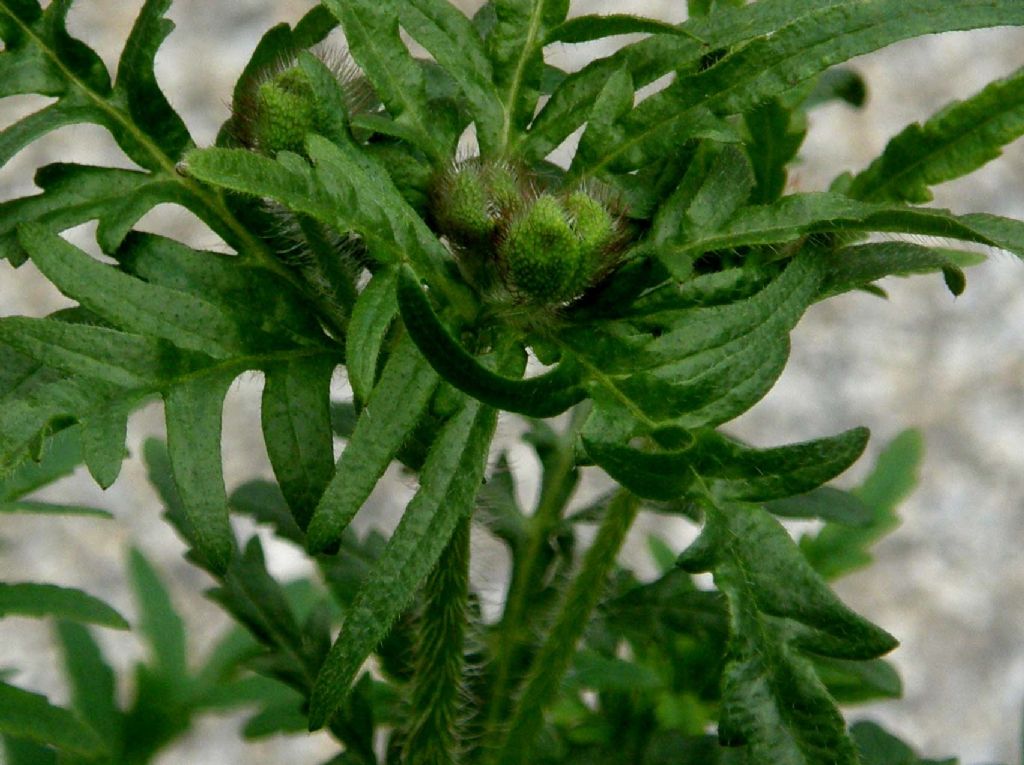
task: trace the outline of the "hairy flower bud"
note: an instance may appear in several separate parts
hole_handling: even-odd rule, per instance
[[[506,271],[506,279],[514,292],[532,301],[548,303],[561,302],[575,297],[586,285],[584,256],[577,233],[573,230],[565,209],[556,197],[542,193],[524,213],[513,220],[500,244],[499,254]]]
[[[296,66],[281,72],[257,87],[254,95],[250,131],[256,149],[272,156],[283,150],[301,152],[306,134],[316,130],[318,121],[315,101],[312,88],[304,72]]]

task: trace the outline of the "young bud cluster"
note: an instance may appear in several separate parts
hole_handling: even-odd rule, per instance
[[[432,214],[437,230],[448,239],[463,265],[477,281],[485,285],[495,277],[517,302],[551,306],[568,303],[582,295],[614,262],[623,238],[620,224],[607,205],[582,190],[559,194],[538,190],[511,166],[473,161],[455,166],[433,185]]]

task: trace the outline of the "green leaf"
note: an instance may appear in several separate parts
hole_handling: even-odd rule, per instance
[[[404,338],[392,353],[385,366],[380,380],[356,423],[356,428],[337,465],[335,472],[316,509],[308,530],[310,551],[319,552],[337,542],[341,534],[367,498],[375,485],[425,412],[437,383],[437,376],[416,349],[411,340]]]
[[[480,36],[466,17],[446,0],[406,0],[397,4],[400,22],[403,28],[432,54],[434,58],[457,83],[469,105],[470,113],[476,124],[476,134],[482,152],[487,155],[496,150],[503,119],[503,108],[492,80],[491,62],[486,55]]]
[[[923,439],[918,431],[908,430],[901,433],[888,444],[879,456],[871,473],[853,493],[871,512],[870,524],[854,528],[829,522],[816,535],[803,537],[800,541],[800,550],[818,573],[830,580],[870,563],[869,546],[897,526],[899,522],[894,510],[916,486],[923,453]]]
[[[208,251],[198,251],[173,240],[150,234],[132,232],[115,255],[125,271],[149,283],[180,293],[187,293],[218,308],[238,325],[238,331],[251,349],[269,350],[298,345],[321,346],[324,336],[306,297],[282,282],[279,276],[236,257]]]
[[[923,124],[912,123],[890,141],[881,156],[851,181],[846,193],[855,198],[874,201],[903,201],[920,204],[932,200],[930,186],[966,175],[999,156],[1001,147],[1024,135],[1024,68],[1010,76],[991,83],[978,93],[965,101],[951,103]]]
[[[386,335],[398,310],[395,292],[397,273],[394,269],[382,269],[375,274],[360,294],[353,309],[346,339],[346,367],[350,384],[357,400],[364,402],[368,401],[376,380],[379,353]]]
[[[223,358],[245,352],[248,344],[237,323],[215,306],[190,294],[143,282],[98,261],[39,224],[25,224],[19,228],[19,241],[43,274],[62,292],[111,324],[127,331],[170,341],[179,347],[204,353],[216,358]]]
[[[98,411],[83,420],[81,427],[82,448],[86,465],[97,484],[104,489],[108,488],[115,482],[127,453],[125,442],[127,430],[127,421],[132,409],[137,405],[138,400],[130,398],[126,401],[116,402],[107,409]]]
[[[36,490],[72,473],[82,460],[82,452],[80,430],[68,429],[59,432],[46,440],[42,453],[37,460],[26,462],[13,472],[3,473],[0,479],[0,500],[7,501],[16,500]]]
[[[20,317],[9,317],[0,320],[0,340],[39,361],[73,376],[92,378],[102,383],[129,388],[155,389],[168,379],[187,370],[188,362],[167,342],[102,327],[70,323],[49,318],[35,319]]]
[[[129,558],[129,575],[139,610],[139,629],[151,652],[151,665],[157,673],[173,686],[180,687],[188,680],[188,670],[186,656],[186,639],[184,622],[172,604],[169,593],[153,566],[139,550],[132,548]]]
[[[275,475],[300,527],[305,527],[333,474],[334,466],[332,432],[330,422],[330,381],[337,361],[320,357],[308,357],[287,361],[267,368],[262,403],[262,425],[265,443]]]
[[[719,500],[761,501],[785,498],[812,490],[843,472],[859,458],[867,443],[869,434],[867,428],[854,428],[836,436],[767,449],[754,449],[738,443],[716,433],[701,433],[693,449],[697,454],[695,469],[705,480],[705,484]]]
[[[482,480],[488,452],[496,422],[496,411],[471,400],[445,424],[430,450],[420,475],[420,488],[408,506],[386,547],[363,583],[344,621],[341,632],[317,677],[310,703],[310,729],[320,728],[344,700],[362,663],[381,641],[439,558],[459,521],[470,513]]]
[[[105,752],[106,747],[95,731],[66,709],[51,705],[44,696],[18,688],[0,681],[0,733],[50,745],[74,754],[85,756],[98,756]]]
[[[255,522],[272,526],[277,536],[290,541],[301,547],[305,547],[305,534],[296,522],[277,482],[256,479],[243,484],[234,490],[229,497],[229,506],[232,511],[250,516]]]
[[[221,411],[225,395],[235,376],[234,370],[193,377],[170,389],[164,396],[168,447],[175,483],[181,497],[196,549],[204,564],[217,573],[224,573],[235,550],[236,543],[229,521],[221,458]]]
[[[171,5],[171,0],[146,0],[127,41],[119,61],[113,92],[114,98],[122,100],[133,122],[149,136],[171,157],[179,157],[192,142],[185,124],[173,109],[157,84],[154,69],[155,58],[158,48],[174,28],[174,23],[163,17]]]
[[[404,324],[417,347],[439,374],[455,387],[492,406],[537,417],[549,417],[559,414],[583,399],[585,392],[579,384],[579,370],[570,362],[563,361],[554,369],[540,376],[523,380],[504,377],[486,368],[453,337],[433,310],[429,298],[420,286],[420,280],[410,268],[403,266],[399,272],[398,301]]]
[[[87,628],[74,622],[61,621],[57,625],[57,638],[63,654],[65,674],[71,687],[72,709],[98,733],[112,751],[119,751],[122,738],[123,717],[116,703],[116,678],[113,670],[106,661],[99,646]]]
[[[869,721],[861,721],[851,726],[850,733],[856,743],[862,765],[956,765],[960,761],[955,758],[940,760],[921,760],[909,746],[877,724]]]
[[[59,618],[101,625],[119,629],[129,629],[129,624],[118,612],[104,602],[77,589],[61,587],[50,584],[20,583],[0,583],[0,617],[11,615],[42,617],[54,616]]]
[[[698,254],[718,250],[793,241],[809,234],[842,231],[891,232],[936,236],[965,240],[1009,250],[1024,258],[1024,222],[984,214],[954,215],[945,210],[909,207],[900,205],[863,203],[835,193],[813,192],[785,196],[773,204],[741,208],[727,223],[714,231],[692,231],[670,241],[672,245],[657,252],[670,271],[688,267],[690,258]]]
[[[740,149],[705,141],[690,164],[685,175],[670,196],[660,208],[655,218],[652,234],[653,241],[657,246],[673,239],[686,239],[688,231],[714,231],[724,223],[747,201],[755,182],[755,176],[749,160]],[[674,275],[681,280],[689,276],[690,263],[662,257],[666,264],[675,267]]]
[[[826,486],[823,486],[805,493],[764,502],[764,507],[774,515],[786,518],[803,519],[815,518],[848,526],[859,527],[869,525],[872,517],[871,510],[853,493]]]
[[[785,189],[787,178],[787,166],[794,158],[806,135],[806,121],[801,113],[790,110],[778,99],[773,99],[744,114],[744,123],[752,139],[745,145],[752,162],[756,185],[750,200],[754,204],[769,204],[781,197]]]
[[[636,692],[652,692],[664,687],[664,679],[653,670],[645,666],[621,659],[602,656],[594,651],[584,650],[576,654],[570,679],[571,684],[599,691]]]
[[[627,14],[609,14],[607,15],[588,15],[578,16],[567,20],[549,31],[545,43],[581,43],[613,36],[631,34],[688,34],[679,27],[660,20]]]
[[[324,0],[324,4],[341,22],[350,53],[373,85],[385,106],[396,122],[406,128],[414,139],[414,145],[436,160],[447,157],[451,147],[445,137],[433,129],[422,69],[409,52],[399,35],[399,3],[395,0]]]
[[[842,248],[829,254],[828,276],[822,290],[821,299],[865,286],[878,279],[892,275],[902,276],[925,273],[950,272],[964,280],[963,273],[953,258],[953,252],[944,249],[926,247],[908,242],[878,242]],[[953,289],[953,295],[960,294]]]
[[[840,704],[862,703],[884,699],[900,699],[903,694],[902,682],[895,668],[886,660],[855,661],[815,657],[816,672],[832,696]]]
[[[499,150],[507,149],[532,119],[540,94],[540,87],[544,68],[543,47],[549,31],[563,22],[569,9],[569,0],[495,0],[491,3],[497,21],[486,37],[487,51],[493,65],[494,79],[504,110],[504,120],[498,144]]]
[[[111,253],[118,247],[134,223],[154,206],[161,203],[176,203],[195,211],[202,211],[177,178],[131,170],[62,163],[55,163],[39,168],[33,182],[41,189],[40,193],[0,203],[0,258],[7,258],[17,266],[24,260],[25,254],[17,240],[16,227],[21,223],[37,222],[54,231],[62,231],[91,220],[98,220],[97,240],[104,252]]]
[[[641,102],[625,122],[625,137],[620,141],[608,145],[602,157],[588,169],[588,175],[599,174],[606,168],[625,173],[637,162],[623,163],[623,156],[641,156],[652,162],[661,152],[664,136],[686,135],[687,125],[704,118],[709,110],[718,115],[744,113],[836,64],[907,38],[930,33],[1024,23],[1024,8],[970,0],[952,5],[942,0],[886,0],[868,4],[847,0],[835,4],[799,3],[781,27],[737,49],[715,65],[700,72],[678,78],[669,87]]]
[[[751,505],[708,506],[706,525],[697,541],[680,558],[679,564],[690,573],[712,570],[717,587],[728,597],[730,609],[730,641],[724,674],[719,739],[723,745],[746,745],[751,760],[778,763],[858,765],[858,758],[841,716],[804,652],[841,659],[872,659],[892,649],[897,643],[890,635],[845,608],[808,564],[784,529],[767,512]]]

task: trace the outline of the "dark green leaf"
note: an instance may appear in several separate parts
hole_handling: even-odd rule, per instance
[[[897,643],[891,636],[844,607],[805,560],[785,530],[767,512],[752,506],[707,507],[707,523],[698,540],[680,558],[680,566],[691,572],[713,570],[717,587],[729,598],[731,626],[728,660],[723,677],[723,703],[718,735],[723,745],[745,744],[755,761],[782,763],[857,765],[858,759],[840,714],[804,653],[843,659],[872,659],[892,649]]]
[[[749,201],[755,204],[766,204],[777,200],[784,192],[787,179],[787,166],[794,158],[806,135],[806,123],[801,113],[790,110],[778,99],[771,99],[744,115],[744,121],[752,140],[745,146],[752,162],[756,185]]]
[[[755,449],[740,444],[716,433],[701,433],[693,449],[696,462],[695,469],[719,500],[761,501],[785,498],[812,490],[846,470],[862,453],[867,443],[869,434],[866,428],[856,428],[832,437],[767,449]]]
[[[233,371],[194,377],[170,389],[164,396],[168,448],[176,486],[180,494],[197,553],[207,567],[220,574],[225,571],[237,545],[229,521],[221,458],[221,413],[224,397],[235,376]]]
[[[717,114],[741,114],[787,91],[833,65],[904,39],[928,33],[1024,23],[1024,8],[970,0],[952,5],[942,0],[889,0],[868,4],[850,1],[836,3],[795,4],[803,7],[784,21],[786,25],[745,45],[704,71],[677,79],[672,85],[642,102],[624,124],[626,130],[624,139],[608,146],[602,157],[588,169],[588,174],[598,174],[607,168],[624,173],[640,154],[652,161],[662,152],[663,137],[684,134],[695,121],[704,118],[708,110]],[[622,160],[626,156],[634,158],[626,165]]]
[[[846,193],[855,198],[874,201],[901,201],[921,203],[932,200],[931,186],[966,175],[999,156],[1003,146],[1024,135],[1024,68],[1009,77],[991,83],[976,95],[962,102],[953,102],[923,124],[913,123],[891,140],[881,156],[853,179]]]
[[[49,584],[23,583],[0,583],[0,617],[13,614],[22,616],[43,617],[54,616],[63,619],[96,624],[121,629],[129,629],[129,624],[118,612],[104,602],[77,589],[61,587]]]
[[[243,484],[234,490],[229,497],[229,505],[232,511],[251,516],[255,522],[272,526],[279,537],[293,542],[301,547],[305,547],[305,534],[296,522],[278,484],[271,481],[254,480]]]
[[[126,331],[167,340],[180,347],[205,353],[216,358],[224,358],[244,352],[248,344],[239,326],[214,305],[187,293],[144,282],[101,263],[39,224],[25,224],[19,228],[19,241],[43,274],[66,295],[105,320]]]
[[[360,294],[353,310],[346,339],[346,367],[350,383],[357,400],[364,402],[368,401],[376,380],[379,353],[385,337],[398,309],[395,294],[397,272],[393,269],[383,269],[377,272]]]
[[[950,251],[938,248],[925,247],[908,242],[878,242],[843,248],[828,254],[828,275],[822,290],[821,299],[865,286],[878,279],[891,275],[907,275],[938,272],[958,274],[963,279],[963,274]]]
[[[97,326],[70,323],[49,318],[35,319],[20,317],[9,317],[0,320],[0,340],[37,360],[71,375],[92,378],[101,383],[130,388],[157,389],[167,378],[186,371],[188,362],[167,342]]]
[[[423,415],[437,384],[437,376],[416,349],[411,340],[405,338],[391,354],[378,383],[357,422],[355,431],[337,464],[336,470],[316,509],[308,530],[310,550],[319,552],[336,542]]]
[[[574,17],[560,24],[549,31],[545,43],[581,43],[617,35],[636,34],[688,34],[678,27],[660,20],[627,14],[610,14],[608,15],[587,15]]]
[[[171,157],[179,158],[192,141],[185,124],[173,109],[157,84],[154,69],[154,63],[158,47],[174,28],[174,23],[163,17],[171,4],[171,0],[146,0],[135,23],[121,56],[114,85],[114,96],[123,99],[133,123],[147,133]]]
[[[0,258],[9,258],[16,266],[26,257],[17,240],[16,225],[29,222],[37,222],[54,231],[62,231],[94,219],[98,220],[97,240],[104,252],[111,253],[118,247],[136,221],[158,203],[176,203],[201,212],[194,199],[182,186],[179,179],[165,174],[140,172],[132,170],[60,163],[40,167],[34,180],[41,193],[0,203]]]
[[[470,513],[482,480],[488,452],[496,421],[496,411],[470,400],[443,428],[431,448],[420,475],[420,488],[406,509],[401,521],[358,593],[343,623],[342,630],[318,676],[310,704],[310,729],[320,728],[345,698],[360,666],[381,641],[397,617],[410,602],[416,591],[441,554],[459,521]]]
[[[438,160],[448,155],[450,147],[446,138],[435,130],[428,106],[422,69],[409,52],[399,35],[399,4],[397,0],[324,0],[324,5],[338,18],[344,30],[349,51],[371,82],[382,101],[396,122],[408,130],[416,146],[430,156]]]
[[[291,360],[267,368],[262,403],[262,427],[267,451],[277,479],[299,526],[305,527],[331,478],[334,467],[333,446],[329,407],[331,377],[336,364],[334,360],[315,356]]]
[[[416,345],[437,372],[452,385],[493,406],[537,417],[549,417],[560,413],[583,399],[585,392],[579,384],[580,373],[572,362],[563,361],[554,369],[540,376],[523,380],[504,377],[486,368],[454,339],[432,308],[429,298],[420,285],[420,280],[410,268],[403,266],[399,273],[398,300],[404,324]]]
[[[105,750],[104,744],[94,730],[82,722],[68,710],[51,705],[44,696],[0,682],[0,733],[51,745],[78,755],[95,756],[103,754]]]
[[[432,54],[435,59],[458,84],[470,107],[471,114],[476,124],[476,134],[482,152],[489,153],[497,148],[497,142],[503,123],[503,108],[492,80],[491,66],[479,35],[465,16],[447,0],[406,0],[397,4],[400,22],[403,28]]]
[[[125,443],[128,417],[138,401],[129,397],[129,400],[116,403],[106,409],[98,411],[83,420],[81,427],[82,448],[86,465],[94,479],[103,489],[109,488],[115,481],[120,471],[123,460],[127,457],[127,449]]]
[[[549,31],[564,21],[569,8],[569,0],[495,0],[492,4],[496,20],[486,39],[488,54],[493,64],[494,80],[504,109],[504,120],[498,144],[499,151],[509,147],[532,119],[540,94],[540,86],[544,68],[543,47]]]

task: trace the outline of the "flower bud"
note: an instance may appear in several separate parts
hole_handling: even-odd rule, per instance
[[[249,129],[254,147],[258,150],[272,156],[283,150],[301,152],[306,134],[316,129],[318,120],[316,106],[312,88],[304,72],[296,66],[281,72],[257,86],[254,95]]]
[[[508,286],[520,296],[532,302],[545,303],[563,302],[577,296],[586,286],[584,254],[580,246],[580,240],[559,200],[550,194],[541,194],[526,211],[511,222],[499,246],[499,256],[504,267]]]

